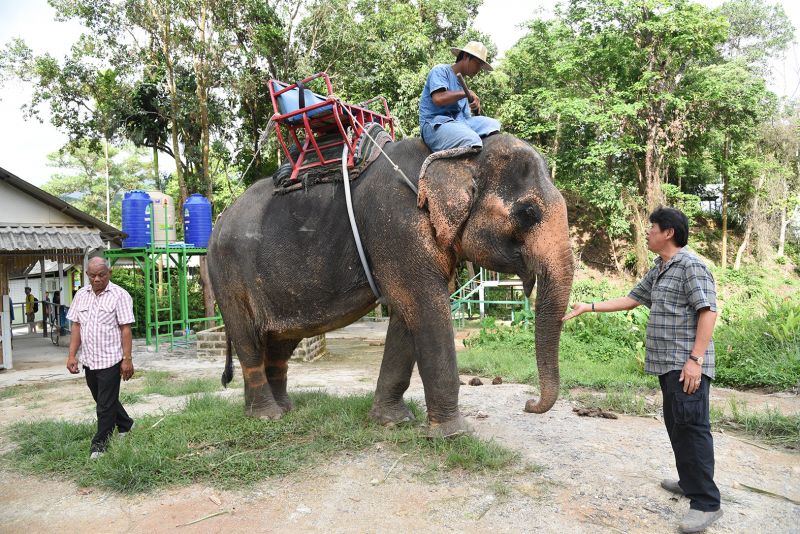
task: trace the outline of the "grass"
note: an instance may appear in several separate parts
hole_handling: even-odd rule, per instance
[[[199,482],[226,488],[234,488],[270,477],[281,476],[324,463],[343,451],[360,451],[378,442],[386,443],[409,455],[409,460],[425,464],[428,472],[461,468],[471,471],[499,470],[518,462],[518,455],[494,443],[466,436],[450,440],[426,438],[421,425],[405,425],[392,429],[381,428],[368,419],[372,396],[336,397],[320,393],[301,393],[292,396],[296,408],[279,421],[262,421],[244,416],[241,399],[230,400],[211,395],[192,396],[183,410],[164,415],[138,418],[136,430],[123,440],[113,437],[107,454],[97,461],[88,460],[89,443],[96,427],[93,422],[79,423],[47,421],[15,423],[6,433],[18,447],[5,456],[5,462],[24,472],[42,475],[56,475],[75,481],[80,485],[101,487],[124,493],[134,493]],[[418,418],[425,417],[416,405],[411,406]]]
[[[743,404],[733,400],[729,403],[730,411],[716,410],[712,412],[712,427],[717,430],[724,428],[749,435],[764,443],[793,449],[800,450],[800,414],[785,415],[775,408],[759,412],[751,411]]]
[[[48,383],[18,384],[1,388],[0,389],[0,401],[11,398],[19,398],[25,396],[34,396],[41,395],[40,390],[49,389],[61,386],[62,382],[46,382]]]
[[[573,357],[562,357],[559,367],[562,388],[586,387],[599,389],[638,388],[655,388],[658,384],[657,379],[640,371],[636,359],[616,359],[606,362],[600,362],[576,353]],[[497,346],[476,347],[458,354],[459,371],[464,374],[473,374],[488,377],[501,376],[506,381],[538,385],[538,373],[533,348],[518,349],[514,350]]]
[[[131,383],[132,387],[123,389],[120,394],[120,400],[123,404],[132,404],[143,401],[145,396],[155,394],[171,397],[189,395],[200,393],[220,391],[222,387],[218,379],[206,378],[178,379],[175,374],[163,371],[144,371],[137,374],[138,378]]]
[[[800,298],[799,283],[760,269],[744,269],[740,271],[717,270],[720,314],[714,336],[716,349],[716,384],[736,388],[764,388],[772,390],[800,389]],[[565,323],[560,340],[560,361],[561,383],[564,388],[583,387],[615,390],[632,387],[657,388],[657,379],[644,373],[644,342],[649,313],[643,306],[629,312],[584,314]],[[459,366],[462,373],[504,377],[508,380],[532,384],[538,382],[534,353],[534,314],[519,313],[521,320],[508,326],[498,325],[492,317],[483,320],[479,334],[464,341],[469,350],[459,354]],[[604,300],[625,293],[604,280],[598,282],[584,280],[574,283],[570,302]]]
[[[647,393],[654,393],[654,390],[644,389],[625,388],[620,390],[608,390],[604,393],[598,394],[583,392],[576,394],[572,394],[571,398],[578,401],[587,408],[598,408],[607,411],[611,411],[622,414],[640,416],[650,416],[660,411],[660,402],[649,402],[646,397]]]
[[[710,420],[713,431],[728,430],[744,434],[764,443],[796,450],[800,450],[800,414],[785,415],[778,410],[773,408],[762,411],[750,411],[744,403],[731,400],[727,409],[712,404],[710,408]],[[572,398],[588,408],[597,408],[622,414],[648,417],[661,410],[661,401],[648,403],[646,396],[648,390],[627,389],[619,391],[607,391],[603,393],[594,393],[584,392],[573,394]]]

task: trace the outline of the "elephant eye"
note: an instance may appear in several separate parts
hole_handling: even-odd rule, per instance
[[[517,204],[512,210],[512,216],[517,224],[521,229],[526,230],[541,222],[542,218],[542,214],[540,208],[534,204],[525,203],[523,204]]]

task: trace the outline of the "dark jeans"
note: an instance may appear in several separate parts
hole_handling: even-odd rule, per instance
[[[691,396],[683,392],[683,382],[679,382],[680,371],[672,371],[659,376],[663,399],[663,416],[674,454],[681,488],[689,499],[691,508],[703,511],[717,511],[720,507],[720,493],[714,481],[714,458],[713,441],[710,430],[709,407],[709,392],[711,379],[703,375],[700,387]]]
[[[133,422],[119,401],[119,394],[121,379],[120,369],[121,361],[110,368],[92,370],[84,366],[86,381],[96,403],[97,422],[97,431],[92,440],[91,448],[92,452],[100,452],[106,450],[106,444],[115,427],[121,432],[126,432],[131,429]]]

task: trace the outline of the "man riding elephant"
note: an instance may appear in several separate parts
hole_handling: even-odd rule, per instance
[[[456,75],[472,77],[482,70],[492,71],[492,67],[486,61],[487,49],[481,42],[473,41],[461,48],[453,47],[451,51],[456,57],[456,61],[453,65],[441,64],[434,66],[428,76],[420,98],[419,111],[421,134],[424,141],[433,152],[462,147],[479,149],[483,146],[482,139],[500,130],[501,125],[498,120],[480,115],[480,98],[473,92],[469,90],[470,97],[469,101]]]

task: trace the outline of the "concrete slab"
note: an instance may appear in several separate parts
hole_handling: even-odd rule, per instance
[[[389,321],[387,320],[381,321],[357,321],[343,328],[326,333],[326,338],[335,339],[362,338],[365,339],[385,339],[387,333]]]

